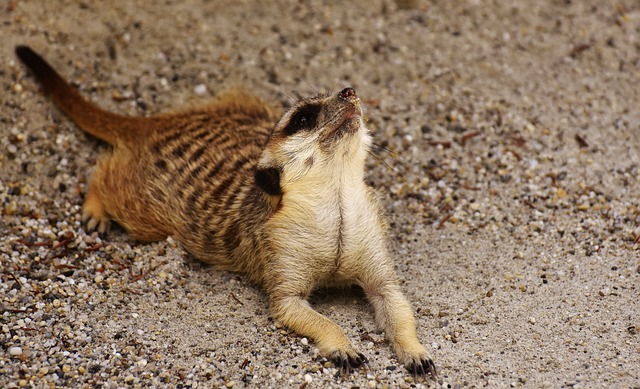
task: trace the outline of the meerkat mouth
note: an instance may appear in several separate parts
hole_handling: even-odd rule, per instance
[[[346,115],[341,124],[333,132],[346,133],[351,133],[356,131],[359,129],[361,116],[359,113],[355,112],[354,113],[350,113]]]
[[[336,121],[338,123],[333,129],[328,131],[322,138],[321,143],[327,146],[331,144],[334,144],[342,139],[346,135],[351,135],[357,133],[357,132],[361,126],[361,114],[357,108],[353,106],[353,110],[348,108],[338,116],[342,116],[342,118]]]
[[[327,105],[327,109],[330,113],[330,118],[327,119],[324,134],[321,135],[320,141],[322,145],[329,146],[338,142],[346,136],[356,134],[363,125],[362,118],[363,113],[359,98],[353,88],[345,88],[334,98],[329,101]]]

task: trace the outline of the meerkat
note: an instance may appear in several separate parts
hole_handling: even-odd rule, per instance
[[[279,110],[252,95],[242,92],[227,93],[206,106],[144,118],[119,115],[105,111],[86,100],[41,57],[27,46],[17,46],[16,54],[35,76],[55,103],[84,131],[112,145],[100,155],[84,201],[82,215],[88,229],[106,233],[112,220],[123,226],[131,237],[142,242],[160,241],[171,235],[195,258],[228,271],[243,273],[267,292],[272,317],[288,328],[315,341],[321,354],[331,360],[342,371],[349,371],[367,362],[338,325],[312,308],[307,300],[314,288],[359,284],[373,307],[376,322],[384,331],[400,362],[412,373],[436,376],[436,368],[424,346],[418,341],[413,311],[402,292],[387,245],[387,227],[379,200],[364,180],[366,156],[372,141],[364,122],[361,102],[355,90],[348,87],[336,94],[300,100],[280,116]]]

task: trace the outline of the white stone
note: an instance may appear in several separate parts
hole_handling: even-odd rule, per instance
[[[207,92],[207,88],[206,85],[202,84],[199,84],[195,86],[194,91],[197,95],[203,95]]]

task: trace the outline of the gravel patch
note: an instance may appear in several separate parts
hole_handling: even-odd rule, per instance
[[[4,2],[0,20],[0,195],[0,387],[270,387],[277,388],[506,387],[637,388],[640,384],[640,127],[640,8],[635,1],[521,1],[512,3],[467,1],[279,2],[273,5],[246,2],[184,0],[174,4],[135,5],[129,2]],[[360,290],[319,291],[312,299],[313,306],[339,324],[371,363],[345,378],[319,354],[313,342],[276,325],[269,316],[265,294],[238,275],[218,271],[192,260],[173,239],[145,245],[131,241],[118,228],[105,238],[85,231],[79,219],[92,167],[103,144],[82,133],[48,101],[12,53],[16,44],[31,44],[91,100],[114,112],[146,116],[201,101],[231,87],[244,87],[266,99],[288,105],[293,99],[352,85],[363,99],[376,146],[368,163],[368,181],[380,191],[391,225],[392,248],[405,293],[416,310],[421,340],[430,347],[440,375],[436,381],[413,377],[399,366]]]

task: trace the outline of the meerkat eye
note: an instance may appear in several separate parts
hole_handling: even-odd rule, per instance
[[[302,130],[307,129],[311,129],[315,127],[318,116],[322,105],[316,104],[307,105],[298,109],[291,117],[288,124],[283,131],[285,135],[290,136]]]

